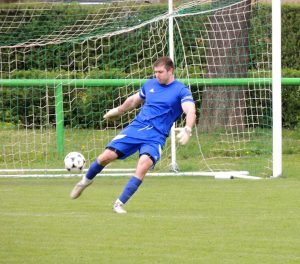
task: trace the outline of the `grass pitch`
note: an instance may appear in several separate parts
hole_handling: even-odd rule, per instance
[[[128,214],[124,215],[114,214],[111,209],[113,201],[117,198],[128,178],[122,177],[111,178],[99,176],[77,201],[69,199],[69,193],[79,178],[0,179],[0,263],[152,263],[244,263],[300,263],[300,206],[300,180],[295,177],[284,179],[252,181],[238,180],[217,180],[199,177],[167,177],[161,178],[147,177],[139,190],[126,207]]]

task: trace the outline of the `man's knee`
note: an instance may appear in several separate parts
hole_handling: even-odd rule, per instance
[[[118,157],[117,153],[109,149],[105,149],[104,152],[97,157],[97,162],[102,165],[105,166],[117,158],[118,158]]]
[[[137,170],[142,171],[146,172],[145,173],[151,168],[153,164],[153,160],[149,157],[149,155],[144,154],[142,155],[141,155],[137,166]]]

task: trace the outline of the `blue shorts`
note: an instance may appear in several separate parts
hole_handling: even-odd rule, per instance
[[[150,157],[154,164],[160,159],[161,153],[166,140],[166,136],[161,134],[157,130],[150,126],[141,125],[141,124],[137,122],[133,122],[128,126],[108,144],[106,148],[110,149],[114,151],[118,154],[118,159],[125,159],[138,151],[140,156],[143,155],[147,155]]]

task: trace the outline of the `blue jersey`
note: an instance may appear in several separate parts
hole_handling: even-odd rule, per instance
[[[183,112],[181,104],[188,101],[193,102],[193,98],[191,92],[188,87],[175,79],[171,84],[165,85],[161,84],[155,79],[150,79],[142,87],[139,92],[140,97],[145,100],[144,104],[140,112],[134,120],[146,126],[148,125],[153,127],[161,133],[167,137],[174,122],[181,116]]]
[[[145,100],[144,104],[140,112],[132,122],[132,123],[123,130],[106,146],[117,153],[119,159],[124,159],[131,155],[137,151],[142,155],[146,154],[151,158],[154,165],[160,158],[161,152],[173,123],[180,117],[183,111],[181,105],[183,103],[189,101],[194,103],[190,90],[183,84],[176,80],[168,85],[162,85],[155,79],[151,79],[144,84],[139,93],[140,97]]]

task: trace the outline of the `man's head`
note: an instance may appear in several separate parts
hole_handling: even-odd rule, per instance
[[[157,59],[154,64],[154,70],[155,76],[159,83],[162,84],[169,84],[174,81],[174,64],[172,60],[168,57],[162,57],[158,59]]]

